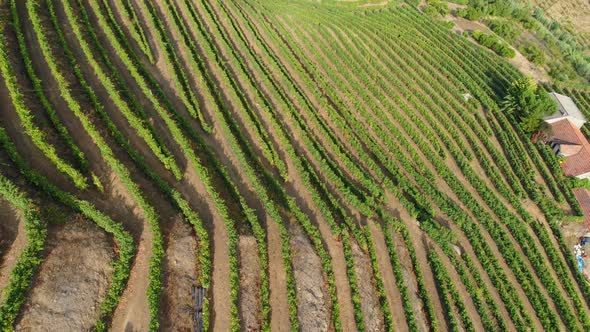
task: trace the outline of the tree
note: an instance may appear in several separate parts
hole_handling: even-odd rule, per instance
[[[542,118],[547,115],[554,113],[557,109],[557,105],[542,88],[538,86],[530,79],[521,79],[512,83],[508,89],[507,94],[502,102],[503,110],[515,117],[521,127],[526,133],[531,134],[539,129],[542,122]]]

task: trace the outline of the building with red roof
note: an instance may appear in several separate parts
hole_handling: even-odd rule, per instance
[[[590,144],[578,127],[568,119],[564,119],[550,123],[551,131],[551,138],[549,142],[555,153],[565,158],[565,160],[561,165],[564,171],[565,175],[579,178],[581,179],[590,178]]]

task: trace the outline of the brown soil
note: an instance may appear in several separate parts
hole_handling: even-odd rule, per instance
[[[0,199],[0,218],[3,222],[0,226],[0,262],[1,264],[5,255],[4,254],[15,240],[21,227],[21,218],[19,215],[17,210],[7,201]]]
[[[413,310],[419,331],[423,332],[428,331],[427,318],[423,305],[418,292],[418,287],[412,265],[411,259],[402,239],[397,233],[392,231],[393,240],[396,245],[395,249],[398,254],[399,259],[402,266],[405,284],[408,288],[409,296],[411,302],[414,309]]]
[[[384,326],[383,313],[380,306],[379,299],[375,290],[375,284],[373,276],[370,257],[362,250],[354,240],[351,240],[351,245],[356,275],[359,283],[359,287],[358,291],[361,299],[361,306],[364,318],[365,327],[367,331],[381,331],[385,328]]]
[[[395,331],[409,331],[403,310],[397,310],[402,302],[401,295],[395,281],[393,270],[382,231],[373,220],[371,220],[367,223],[372,236],[380,272],[386,292],[388,302],[393,318],[393,326]]]
[[[239,305],[242,331],[259,331],[261,327],[259,314],[261,305],[259,296],[261,284],[260,267],[260,259],[258,255],[258,249],[256,239],[252,236],[242,236],[239,240],[240,279],[240,290]]]
[[[476,331],[483,331],[484,327],[481,320],[476,308],[470,295],[462,282],[460,282],[461,279],[457,272],[450,261],[442,251],[437,248],[438,253],[444,265],[447,272],[452,280],[456,280],[459,282],[454,282],[452,284],[459,294],[465,306],[469,319],[473,324]],[[424,240],[425,245],[429,245],[433,246],[433,243],[425,243],[429,241]]]
[[[2,303],[6,295],[2,290],[7,286],[12,271],[17,261],[20,254],[27,244],[25,225],[21,211],[15,209],[5,201],[0,200],[0,220],[2,220],[4,227],[0,227],[0,231],[2,235],[0,238],[0,303]]]
[[[21,312],[21,317],[16,326],[16,331],[73,331],[90,330],[98,317],[100,304],[106,293],[112,271],[111,263],[114,257],[112,246],[106,234],[92,223],[80,217],[70,220],[66,220],[64,225],[50,226],[45,259],[41,266],[34,286]]]
[[[114,313],[111,326],[113,330],[123,331],[146,331],[149,325],[149,312],[146,293],[149,282],[149,264],[151,249],[151,234],[147,229],[140,236],[135,262],[134,261],[128,282],[128,286],[123,293],[119,305]]]
[[[270,319],[272,331],[289,331],[289,312],[288,295],[285,271],[283,263],[282,254],[280,233],[277,225],[273,222],[269,222],[266,227],[267,233],[269,264],[269,275],[270,297],[271,315]]]
[[[330,307],[330,302],[329,295],[326,288],[326,280],[322,268],[320,259],[314,250],[312,245],[300,226],[291,223],[290,228],[290,241],[292,249],[292,262],[296,284],[298,305],[298,319],[301,331],[327,331],[331,330],[329,305]]]
[[[194,325],[193,320],[195,313],[195,305],[192,298],[192,286],[195,285],[196,253],[196,241],[190,226],[178,216],[167,225],[167,244],[164,268],[164,286],[162,300],[161,331],[191,331]]]

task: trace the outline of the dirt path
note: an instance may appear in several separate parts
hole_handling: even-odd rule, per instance
[[[394,244],[396,245],[395,250],[398,255],[404,277],[404,282],[408,288],[409,300],[412,304],[416,322],[419,331],[423,332],[428,331],[427,318],[423,303],[419,296],[418,287],[411,260],[403,239],[395,230],[391,230]]]
[[[2,258],[0,266],[0,303],[3,303],[6,294],[2,291],[8,284],[11,273],[21,253],[28,243],[26,234],[24,218],[21,211],[14,209],[11,205],[0,199],[0,219],[2,223],[11,228],[16,227],[13,241],[7,245],[6,250],[3,250],[0,254]],[[1,227],[0,230],[5,231]]]
[[[194,325],[193,320],[195,313],[195,305],[192,298],[192,288],[196,281],[195,279],[197,258],[195,257],[197,243],[191,228],[179,215],[171,221],[169,226],[164,228],[164,232],[167,232],[166,236],[167,242],[165,260],[163,269],[164,273],[164,284],[161,309],[161,331],[191,331]]]
[[[260,324],[260,298],[259,294],[261,285],[260,270],[260,259],[258,255],[258,249],[256,239],[252,236],[241,236],[239,240],[240,283],[240,289],[239,306],[242,331],[259,331],[261,327]]]
[[[402,300],[401,295],[397,287],[393,272],[393,268],[389,259],[388,260],[389,254],[386,247],[384,236],[381,229],[377,227],[376,222],[370,219],[367,223],[370,230],[373,241],[381,275],[386,292],[387,300],[393,316],[393,326],[395,331],[408,331],[409,329],[406,322],[404,313],[401,309]]]
[[[0,225],[0,263],[1,265],[6,257],[5,254],[10,248],[10,247],[15,240],[18,234],[19,230],[20,218],[17,213],[17,212],[7,200],[0,199],[0,220],[4,221]]]
[[[101,300],[105,297],[113,269],[110,265],[114,258],[112,246],[106,234],[91,222],[80,217],[73,220],[63,220],[65,224],[50,226],[45,259],[39,269],[35,283],[23,307],[21,315],[16,324],[15,331],[75,331],[90,330],[99,316]]]
[[[292,223],[290,227],[293,267],[297,291],[298,309],[298,319],[301,331],[329,331],[331,328],[330,309],[330,299],[326,287],[326,280],[322,268],[320,258],[315,252],[311,243],[300,226]]]
[[[217,211],[210,195],[207,194],[207,190],[197,174],[192,164],[188,164],[184,177],[191,188],[195,190],[194,194],[202,196],[207,207],[207,215],[203,217],[203,222],[208,226],[212,235],[210,238],[212,249],[212,273],[211,302],[212,313],[211,320],[213,329],[221,331],[229,330],[230,322],[230,296],[229,273],[230,269],[228,260],[229,250],[228,246],[229,240],[226,227],[221,217]],[[189,193],[185,193],[185,197],[189,197]]]
[[[465,306],[469,319],[473,324],[476,331],[484,331],[485,329],[482,322],[479,314],[476,309],[472,299],[465,286],[462,282],[460,277],[457,272],[448,258],[437,246],[435,249],[440,257],[443,264],[451,280],[452,284],[459,294],[461,299]],[[432,242],[427,244],[428,245],[433,246]]]
[[[289,312],[288,295],[284,265],[283,264],[280,232],[277,225],[272,221],[266,224],[268,246],[269,264],[269,276],[270,298],[271,313],[270,322],[272,331],[286,332],[290,330],[289,321]]]
[[[128,286],[123,293],[119,304],[113,315],[111,328],[115,331],[144,331],[148,329],[149,325],[149,311],[147,299],[147,290],[149,283],[149,265],[152,248],[152,235],[147,227],[143,227],[137,244],[138,248],[127,285]],[[127,197],[125,194],[121,195],[121,191],[126,191],[122,185],[116,177],[112,175],[112,181],[116,184],[113,188],[113,196]],[[139,220],[141,220],[143,225],[148,224],[142,213],[132,200],[126,203],[136,213]]]
[[[351,246],[354,264],[354,268],[359,282],[359,289],[358,289],[361,300],[361,307],[364,318],[365,328],[369,331],[383,331],[385,327],[383,315],[377,294],[375,291],[375,284],[372,272],[371,261],[367,253],[364,252],[352,238],[351,241]]]

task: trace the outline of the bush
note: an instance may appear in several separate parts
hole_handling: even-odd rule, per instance
[[[472,34],[473,38],[480,44],[489,48],[499,55],[504,57],[511,58],[515,56],[515,51],[506,43],[501,41],[496,35],[486,34],[480,31],[476,30]]]
[[[470,8],[460,10],[457,12],[457,16],[470,20],[475,21],[479,20],[480,18],[484,16],[484,12],[481,11],[470,7]]]
[[[543,52],[539,46],[534,44],[528,44],[523,47],[522,50],[523,55],[530,61],[531,61],[537,64],[544,64],[545,62],[545,56]]]
[[[506,40],[510,42],[514,41],[521,33],[521,30],[513,21],[500,19],[496,19],[494,20],[490,20],[485,23],[490,27],[490,29],[500,36]]]
[[[448,15],[450,11],[446,2],[441,2],[437,0],[429,0],[427,6],[425,6],[423,10],[427,14],[434,16],[443,16]]]

